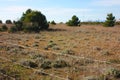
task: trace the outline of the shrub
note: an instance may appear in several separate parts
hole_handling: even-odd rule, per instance
[[[23,32],[30,32],[28,33],[33,32],[38,33],[40,31],[39,28],[40,27],[34,26],[24,26],[23,30],[25,31]]]
[[[17,31],[22,31],[23,29],[23,23],[20,21],[14,21],[14,23],[17,29]]]
[[[105,73],[105,75],[114,77],[115,78],[120,78],[120,70],[113,68],[108,68]]]
[[[2,20],[0,20],[0,24],[2,24]]]
[[[53,67],[56,68],[60,68],[67,67],[69,65],[63,60],[57,60],[53,63]]]
[[[51,64],[52,62],[48,60],[46,60],[39,66],[44,69],[48,69],[51,68]]]
[[[55,20],[51,21],[51,24],[56,25],[55,21],[53,21]]]
[[[9,30],[9,32],[13,33],[17,31],[17,30],[16,26],[12,26]]]
[[[109,27],[113,27],[115,24],[115,18],[112,13],[108,14],[107,15],[106,20],[104,24],[104,26]]]
[[[2,28],[0,28],[0,33],[2,30]]]
[[[9,28],[5,25],[2,25],[2,29],[1,27],[2,31],[7,31],[8,29]]]
[[[6,20],[6,24],[12,24],[12,21],[10,20]]]
[[[60,53],[65,54],[74,55],[75,53],[75,52],[69,49],[67,49],[63,51]]]
[[[69,26],[80,26],[80,22],[79,18],[75,15],[73,15],[71,20],[70,20],[67,22],[65,23]]]
[[[23,60],[25,61],[21,61],[21,64],[25,66],[27,66],[33,68],[38,67],[38,65],[34,62],[30,60]]]
[[[59,50],[61,49],[57,46],[53,46],[52,49],[55,50]]]
[[[45,16],[46,15],[43,15],[40,11],[36,11],[29,9],[24,13],[23,14],[20,20],[22,23],[23,21],[23,23],[27,30],[28,28],[28,31],[32,31],[32,28],[34,32],[39,32],[40,30],[44,30],[48,29],[49,25]],[[28,24],[29,24],[29,25],[28,26]],[[26,28],[26,26],[27,26],[27,27]],[[35,28],[34,29],[34,27],[35,27]]]
[[[53,48],[51,47],[57,46],[57,44],[53,42],[48,42],[50,43],[46,46],[49,48]]]

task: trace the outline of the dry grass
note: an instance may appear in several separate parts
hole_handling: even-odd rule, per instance
[[[119,63],[106,63],[111,61],[109,60],[119,60],[120,56],[119,57],[120,49],[120,26],[116,26],[111,28],[107,28],[99,25],[100,26],[94,25],[83,25],[79,27],[69,27],[63,24],[58,24],[56,25],[50,25],[50,30],[48,31],[43,31],[37,34],[20,33],[15,33],[13,34],[5,32],[1,32],[0,35],[0,56],[8,59],[12,61],[11,63],[3,63],[1,59],[0,63],[4,66],[11,64],[9,65],[15,65],[14,62],[18,63],[22,60],[32,60],[33,62],[36,60],[31,58],[31,56],[40,54],[47,57],[44,59],[51,60],[49,61],[53,62],[56,60],[61,59],[65,61],[70,65],[64,68],[53,68],[45,70],[45,72],[51,73],[61,77],[64,78],[70,77],[73,80],[82,80],[83,77],[94,75],[94,76],[98,75],[102,75],[106,67],[114,67],[118,69],[119,69]],[[34,79],[38,78],[39,79],[40,77],[45,78],[42,80],[51,80],[50,76],[39,75],[37,74],[33,74],[35,72],[31,72],[29,69],[27,73],[26,70],[22,70],[22,72],[18,69],[22,76],[21,80],[27,80],[27,78],[24,79],[23,77],[30,77],[28,76],[33,75],[32,78]],[[59,53],[66,51],[64,50],[69,50],[74,52],[74,54],[70,54],[64,55],[56,54]],[[42,70],[40,69],[42,68],[38,67],[34,69]],[[56,78],[51,79],[53,80],[57,80]],[[28,75],[23,75],[23,73],[25,73]],[[10,69],[11,71],[15,69]],[[80,58],[80,57],[84,57],[85,58]],[[102,62],[103,61],[107,61],[106,62]],[[27,74],[30,73],[32,73],[31,74]],[[18,45],[13,45],[16,44]],[[55,49],[58,48],[60,49]],[[37,59],[40,60],[42,59]]]

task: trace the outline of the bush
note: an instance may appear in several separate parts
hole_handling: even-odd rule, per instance
[[[111,76],[115,78],[120,78],[120,70],[113,68],[108,68],[105,73],[106,76]]]
[[[13,33],[17,31],[17,30],[16,26],[12,26],[9,30],[9,32]]]
[[[0,20],[0,24],[2,24],[2,20]]]
[[[53,63],[53,67],[56,68],[60,68],[67,67],[69,65],[63,60],[57,60]]]
[[[6,20],[6,24],[12,24],[12,21],[10,20]]]
[[[23,29],[23,23],[20,21],[14,21],[14,23],[17,29],[17,31],[22,31]]]
[[[108,14],[107,15],[106,20],[104,24],[105,27],[113,27],[115,24],[115,18],[112,13]]]
[[[38,33],[40,31],[39,28],[40,27],[34,26],[26,26],[24,27],[23,28],[24,32],[30,32],[28,33],[33,32]]]
[[[34,33],[35,32],[39,32],[40,30],[44,30],[48,29],[49,25],[45,16],[46,15],[43,15],[40,11],[36,11],[29,9],[22,15],[22,16],[20,20],[22,22],[23,22],[24,25],[26,30],[31,32],[33,28]]]
[[[69,26],[80,26],[80,22],[79,18],[75,15],[73,15],[71,20],[70,20],[67,22],[65,23]]]
[[[44,69],[48,69],[51,68],[51,64],[52,62],[48,60],[46,60],[39,66]]]
[[[38,65],[34,62],[30,60],[24,60],[26,61],[22,61],[21,64],[25,66],[27,66],[33,68],[38,67]]]
[[[53,21],[55,20],[51,21],[51,24],[56,25],[55,21]]]
[[[72,50],[68,49],[65,50],[60,53],[65,54],[74,55],[76,53]]]
[[[7,31],[8,29],[9,28],[5,25],[3,25],[1,29],[3,31]]]

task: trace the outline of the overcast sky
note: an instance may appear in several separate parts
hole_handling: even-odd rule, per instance
[[[0,20],[2,20],[4,21],[8,19],[14,20],[18,20],[21,16],[23,12],[24,12],[29,8],[34,9],[32,10],[37,10],[41,11],[44,15],[46,15],[48,21],[55,20],[57,22],[65,22],[69,20],[73,15],[77,15],[81,21],[86,21],[90,20],[94,21],[99,20],[105,20],[106,18],[107,13],[113,13],[114,17],[115,15],[116,19],[118,19],[120,18],[120,0],[0,0]]]

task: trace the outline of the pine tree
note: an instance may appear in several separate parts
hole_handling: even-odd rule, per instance
[[[68,26],[80,26],[79,23],[80,25],[80,21],[79,18],[75,15],[73,15],[71,20],[70,20],[66,23]]]
[[[112,13],[108,14],[107,15],[106,20],[104,24],[104,26],[109,27],[113,27],[115,24],[115,18]]]

